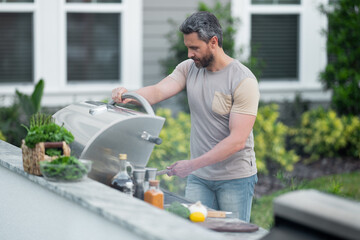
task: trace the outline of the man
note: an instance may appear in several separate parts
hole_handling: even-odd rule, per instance
[[[250,70],[237,61],[225,54],[222,48],[222,29],[217,19],[213,14],[206,12],[197,12],[186,19],[180,27],[180,31],[184,34],[184,43],[188,49],[188,59],[180,63],[172,73],[157,84],[139,89],[136,92],[148,100],[150,104],[154,104],[174,96],[186,87],[192,122],[191,131],[191,159],[178,161],[168,167],[170,176],[175,175],[182,177],[188,176],[185,197],[193,201],[201,201],[204,205],[217,210],[230,211],[238,214],[240,219],[249,222],[254,188],[257,181],[257,176],[252,129],[256,118],[259,98],[259,93],[257,80]],[[130,99],[121,100],[121,95],[128,90],[122,87],[112,90],[113,101],[127,103]]]

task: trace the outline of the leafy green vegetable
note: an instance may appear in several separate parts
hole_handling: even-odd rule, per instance
[[[26,145],[30,148],[34,148],[37,143],[42,142],[59,142],[64,141],[68,144],[69,144],[74,141],[74,137],[71,132],[70,132],[62,126],[61,127],[53,122],[47,124],[39,126],[36,125],[31,127],[28,131],[25,141]]]
[[[48,148],[46,149],[45,150],[45,154],[49,156],[60,156],[62,155],[62,151],[61,149],[53,148]]]
[[[72,156],[62,156],[50,162],[43,162],[45,161],[40,162],[40,167],[42,174],[46,177],[50,179],[63,180],[76,180],[80,179],[85,175],[87,174],[88,170],[87,166],[77,159],[76,157]]]
[[[190,215],[190,211],[187,207],[183,206],[180,202],[174,201],[176,202],[172,202],[171,204],[166,210],[179,216],[184,218],[188,219]]]

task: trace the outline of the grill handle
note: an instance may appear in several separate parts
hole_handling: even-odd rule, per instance
[[[138,101],[143,107],[145,109],[146,113],[152,116],[155,116],[155,114],[151,106],[147,100],[145,98],[138,94],[134,92],[127,92],[121,95],[123,99],[128,98],[134,99]],[[113,101],[111,101],[107,104],[110,105],[114,105],[117,104]]]

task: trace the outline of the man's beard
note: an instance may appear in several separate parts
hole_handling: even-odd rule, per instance
[[[196,58],[192,58],[195,62],[196,67],[199,68],[205,68],[209,66],[214,60],[214,55],[210,53],[210,54],[201,59]]]

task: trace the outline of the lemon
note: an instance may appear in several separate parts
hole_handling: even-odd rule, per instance
[[[194,212],[190,214],[189,219],[193,222],[204,222],[205,220],[205,215],[203,213],[199,212]]]

